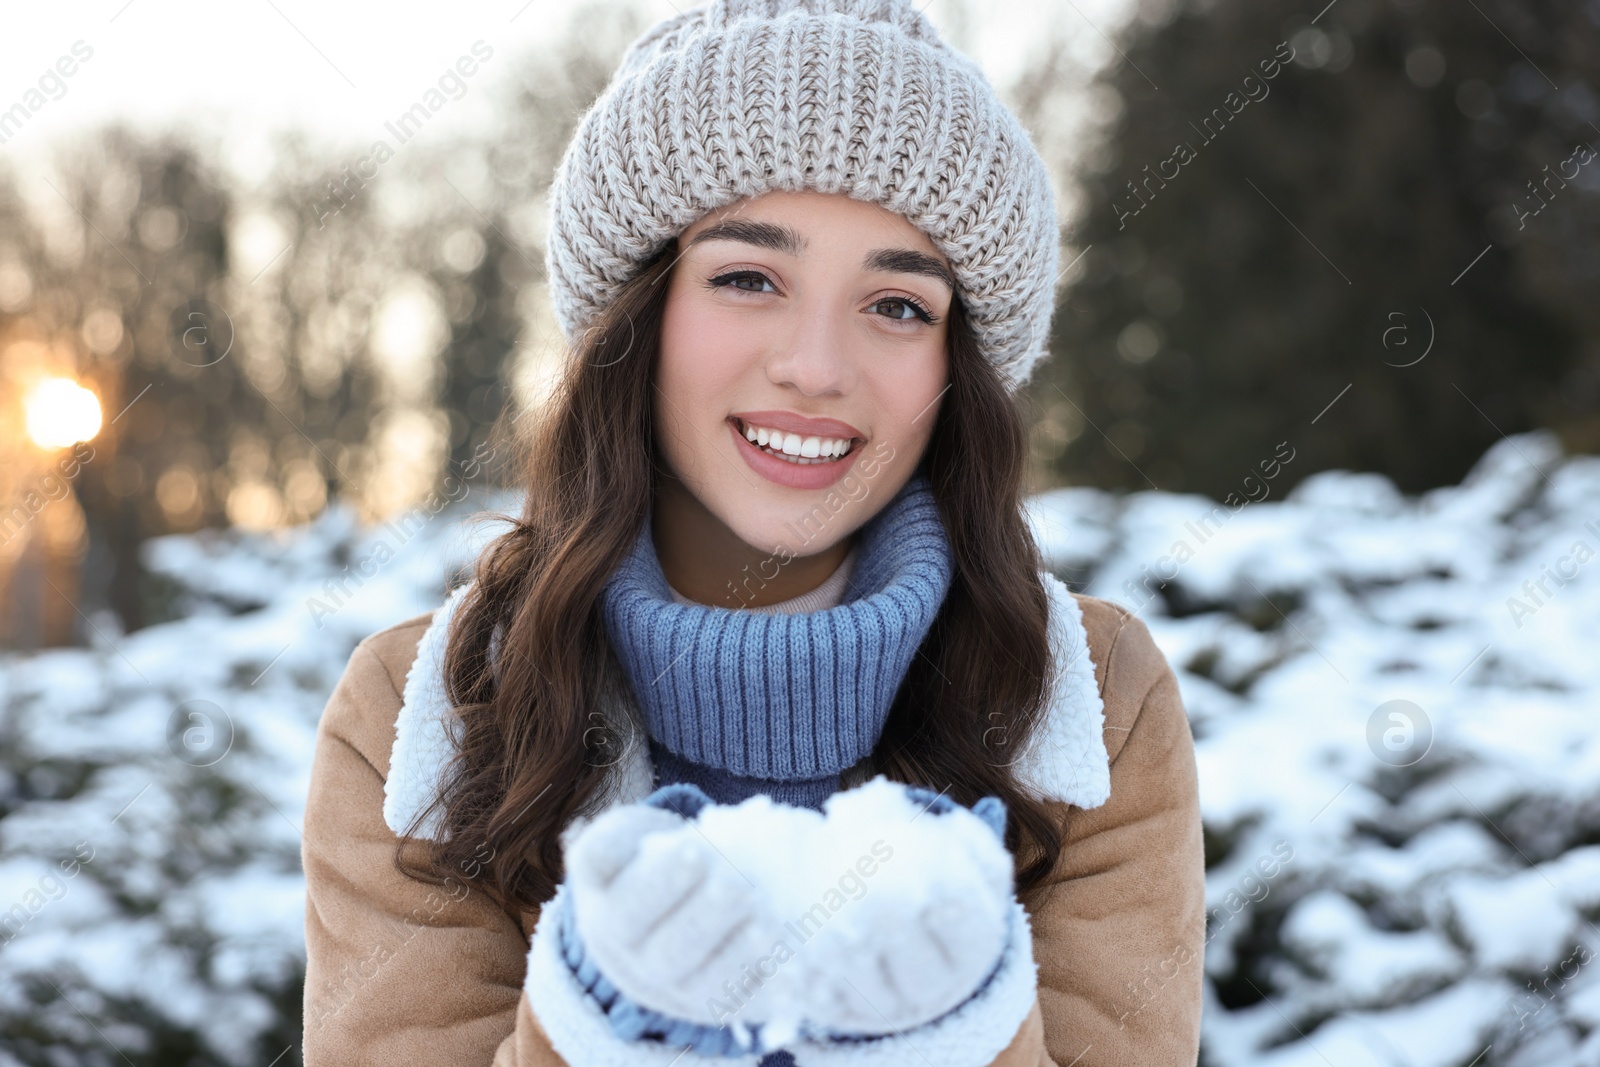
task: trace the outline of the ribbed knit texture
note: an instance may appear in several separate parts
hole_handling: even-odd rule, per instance
[[[837,776],[827,776],[815,781],[787,781],[756,778],[741,778],[718,768],[702,766],[675,755],[653,738],[649,738],[649,748],[659,783],[678,782],[694,783],[709,793],[713,790],[725,797],[743,797],[762,791],[778,802],[799,806],[818,807],[836,788]],[[835,606],[844,600],[859,547],[853,544],[839,566],[821,585],[807,593],[768,605],[744,606],[741,610],[770,614],[790,614],[822,610]],[[693,605],[699,603],[668,587],[676,603]]]
[[[843,602],[823,610],[784,614],[676,602],[661,569],[648,515],[632,551],[603,589],[603,614],[608,636],[631,686],[648,734],[657,783],[692,782],[719,803],[736,803],[759,792],[790,805],[816,808],[839,787],[841,772],[870,753],[880,736],[896,691],[947,593],[954,569],[948,542],[927,478],[919,472],[856,534],[855,559]]]
[[[720,0],[667,18],[632,43],[608,87],[582,119],[552,181],[546,265],[553,308],[569,342],[578,337],[630,277],[669,240],[714,209],[773,190],[842,193],[904,216],[949,259],[981,350],[1013,389],[1024,383],[1047,348],[1059,261],[1056,207],[1049,172],[1024,127],[999,98],[980,66],[948,45],[910,0]]]

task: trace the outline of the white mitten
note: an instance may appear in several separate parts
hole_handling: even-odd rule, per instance
[[[806,1017],[814,1026],[849,1034],[870,1036],[908,1030],[937,1018],[968,999],[998,963],[1006,943],[1013,893],[1013,861],[993,826],[967,808],[925,790],[908,789],[881,776],[858,788],[837,794],[825,803],[830,824],[856,838],[866,826],[892,853],[866,881],[866,891],[823,924],[801,952],[809,992]]]
[[[575,924],[584,946],[598,969],[627,997],[645,1007],[682,1020],[713,1026],[726,1025],[724,982],[736,981],[746,964],[753,964],[770,946],[781,924],[771,906],[770,892],[714,847],[694,824],[676,812],[631,803],[606,810],[568,841],[565,856]],[[745,1023],[763,1021],[760,1009],[739,1013]]]

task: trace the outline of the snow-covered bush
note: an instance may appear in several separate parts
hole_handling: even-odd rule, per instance
[[[1600,456],[1564,457],[1552,434],[1506,438],[1484,455],[1462,484],[1406,499],[1382,476],[1323,471],[1301,482],[1284,500],[1219,506],[1205,498],[1152,492],[1120,497],[1073,488],[1035,498],[1036,524],[1062,578],[1137,611],[1177,670],[1196,741],[1208,854],[1207,998],[1202,1062],[1217,1067],[1580,1065],[1600,1062],[1600,929],[1600,659],[1591,647],[1600,636]]]
[[[466,521],[478,508],[504,508],[511,502],[470,497],[454,510],[418,508],[378,527],[362,528],[343,509],[330,509],[311,525],[276,536],[216,531],[157,539],[146,544],[146,565],[172,582],[177,619],[122,636],[109,616],[93,620],[94,647],[0,658],[0,1064],[289,1065],[299,1062],[304,900],[300,832],[318,718],[356,643],[364,636],[434,607],[494,528]]]

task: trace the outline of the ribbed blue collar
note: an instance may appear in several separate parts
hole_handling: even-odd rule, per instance
[[[759,791],[787,803],[817,807],[838,788],[840,772],[869,754],[880,736],[898,686],[946,596],[954,570],[949,543],[926,475],[917,471],[883,509],[856,532],[858,555],[841,604],[813,612],[773,614],[675,601],[659,563],[648,513],[634,546],[602,591],[606,633],[629,680],[656,755],[657,784],[691,780],[720,803],[735,803]]]

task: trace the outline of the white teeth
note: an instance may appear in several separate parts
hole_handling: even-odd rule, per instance
[[[840,439],[817,436],[804,437],[800,435],[748,424],[744,424],[743,429],[747,440],[776,454],[781,454],[798,463],[826,462],[836,459],[849,451],[851,443],[849,439]]]

